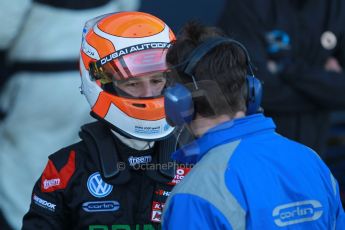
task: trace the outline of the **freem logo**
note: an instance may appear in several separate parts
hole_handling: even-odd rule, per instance
[[[323,213],[322,206],[320,202],[316,200],[306,200],[304,201],[296,202],[280,205],[274,208],[272,215],[274,219],[275,224],[280,227],[311,221],[315,221],[321,217]]]
[[[51,179],[49,180],[45,179],[43,182],[44,189],[46,189],[46,190],[50,188],[51,187],[55,186],[59,186],[60,184],[60,179],[58,178],[53,178],[55,179]]]

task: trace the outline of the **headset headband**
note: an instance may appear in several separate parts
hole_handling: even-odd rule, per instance
[[[181,70],[185,73],[192,76],[196,65],[208,52],[217,46],[223,43],[227,43],[229,44],[233,43],[239,46],[243,51],[245,53],[247,65],[249,70],[249,74],[253,76],[254,76],[253,70],[252,69],[252,65],[249,54],[247,50],[242,43],[239,42],[233,39],[221,37],[217,37],[215,38],[211,38],[205,41],[195,48],[186,60],[184,65],[182,65]]]

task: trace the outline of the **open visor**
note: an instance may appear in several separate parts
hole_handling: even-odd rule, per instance
[[[90,65],[90,72],[95,79],[100,81],[103,84],[118,80],[124,80],[133,77],[138,77],[145,76],[148,74],[158,72],[163,72],[167,70],[167,66],[165,60],[167,51],[168,51],[166,43],[160,43],[159,42],[160,46],[156,44],[155,48],[152,48],[152,44],[150,42],[150,48],[147,43],[139,45],[125,48],[117,51],[109,55]]]

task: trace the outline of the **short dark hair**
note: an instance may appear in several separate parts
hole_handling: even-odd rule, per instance
[[[243,49],[236,44],[232,43],[225,43],[217,46],[209,52],[199,61],[194,70],[194,74],[196,81],[209,80],[215,81],[218,85],[227,102],[228,106],[223,104],[219,104],[218,95],[209,94],[210,100],[217,104],[218,102],[217,111],[218,114],[228,114],[232,116],[239,111],[246,111],[246,90],[247,58]],[[221,37],[226,38],[225,34],[218,28],[205,26],[197,22],[193,21],[186,24],[182,29],[172,47],[170,47],[166,58],[169,65],[174,66],[178,66],[187,60],[191,52],[199,45],[210,38]],[[195,112],[201,114],[207,114],[204,107],[196,105]],[[192,82],[192,77],[185,75],[182,80],[185,82]],[[184,75],[181,72],[179,76]]]

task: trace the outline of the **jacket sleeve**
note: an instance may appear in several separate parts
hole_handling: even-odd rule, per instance
[[[269,71],[267,67],[267,62],[270,58],[266,48],[265,33],[275,25],[269,25],[261,18],[262,12],[258,10],[265,7],[269,8],[267,1],[236,0],[229,1],[219,22],[219,26],[223,28],[226,33],[244,43],[250,53],[253,64],[257,67],[257,77],[264,82],[263,107],[268,110],[278,112],[291,111],[289,112],[298,111],[300,112],[318,109],[337,109],[345,107],[345,100],[341,99],[345,97],[345,77],[344,73],[335,73],[324,70],[323,66],[312,65],[304,61],[304,56],[310,55],[316,52],[316,56],[325,55],[324,51],[316,50],[308,53],[308,50],[301,50],[299,54],[291,52],[285,54],[286,66],[283,71],[278,74],[274,74]],[[268,13],[275,9],[270,9]],[[328,57],[321,57],[326,59]],[[274,13],[279,14],[279,12]]]
[[[336,228],[334,229],[339,230],[344,229],[345,223],[345,215],[340,199],[339,202],[339,206],[337,214],[336,223]]]
[[[75,151],[67,151],[62,150],[50,156],[47,164],[41,176],[35,185],[32,193],[30,209],[25,215],[23,219],[23,230],[28,229],[68,229],[70,219],[68,218],[71,216],[65,203],[68,199],[67,195],[68,186],[71,179],[75,172]]]
[[[333,189],[335,189],[335,197],[334,201],[336,209],[335,217],[336,219],[335,223],[336,223],[335,229],[337,230],[341,230],[344,229],[345,225],[345,215],[340,196],[339,186],[336,180],[332,174],[331,178],[332,178]]]
[[[189,194],[185,194],[176,194],[172,196],[167,204],[164,208],[162,228],[171,230],[176,229],[187,229],[191,230],[196,229],[233,229],[232,226],[220,211],[215,207],[211,204],[205,200],[197,196]]]
[[[25,215],[23,219],[23,223],[22,230],[41,229],[65,229],[63,223],[64,217],[62,208],[63,206],[62,202],[63,198],[58,192],[54,192],[46,194],[41,192],[40,185],[40,181],[39,179],[34,187],[31,199],[31,203],[29,211]]]

